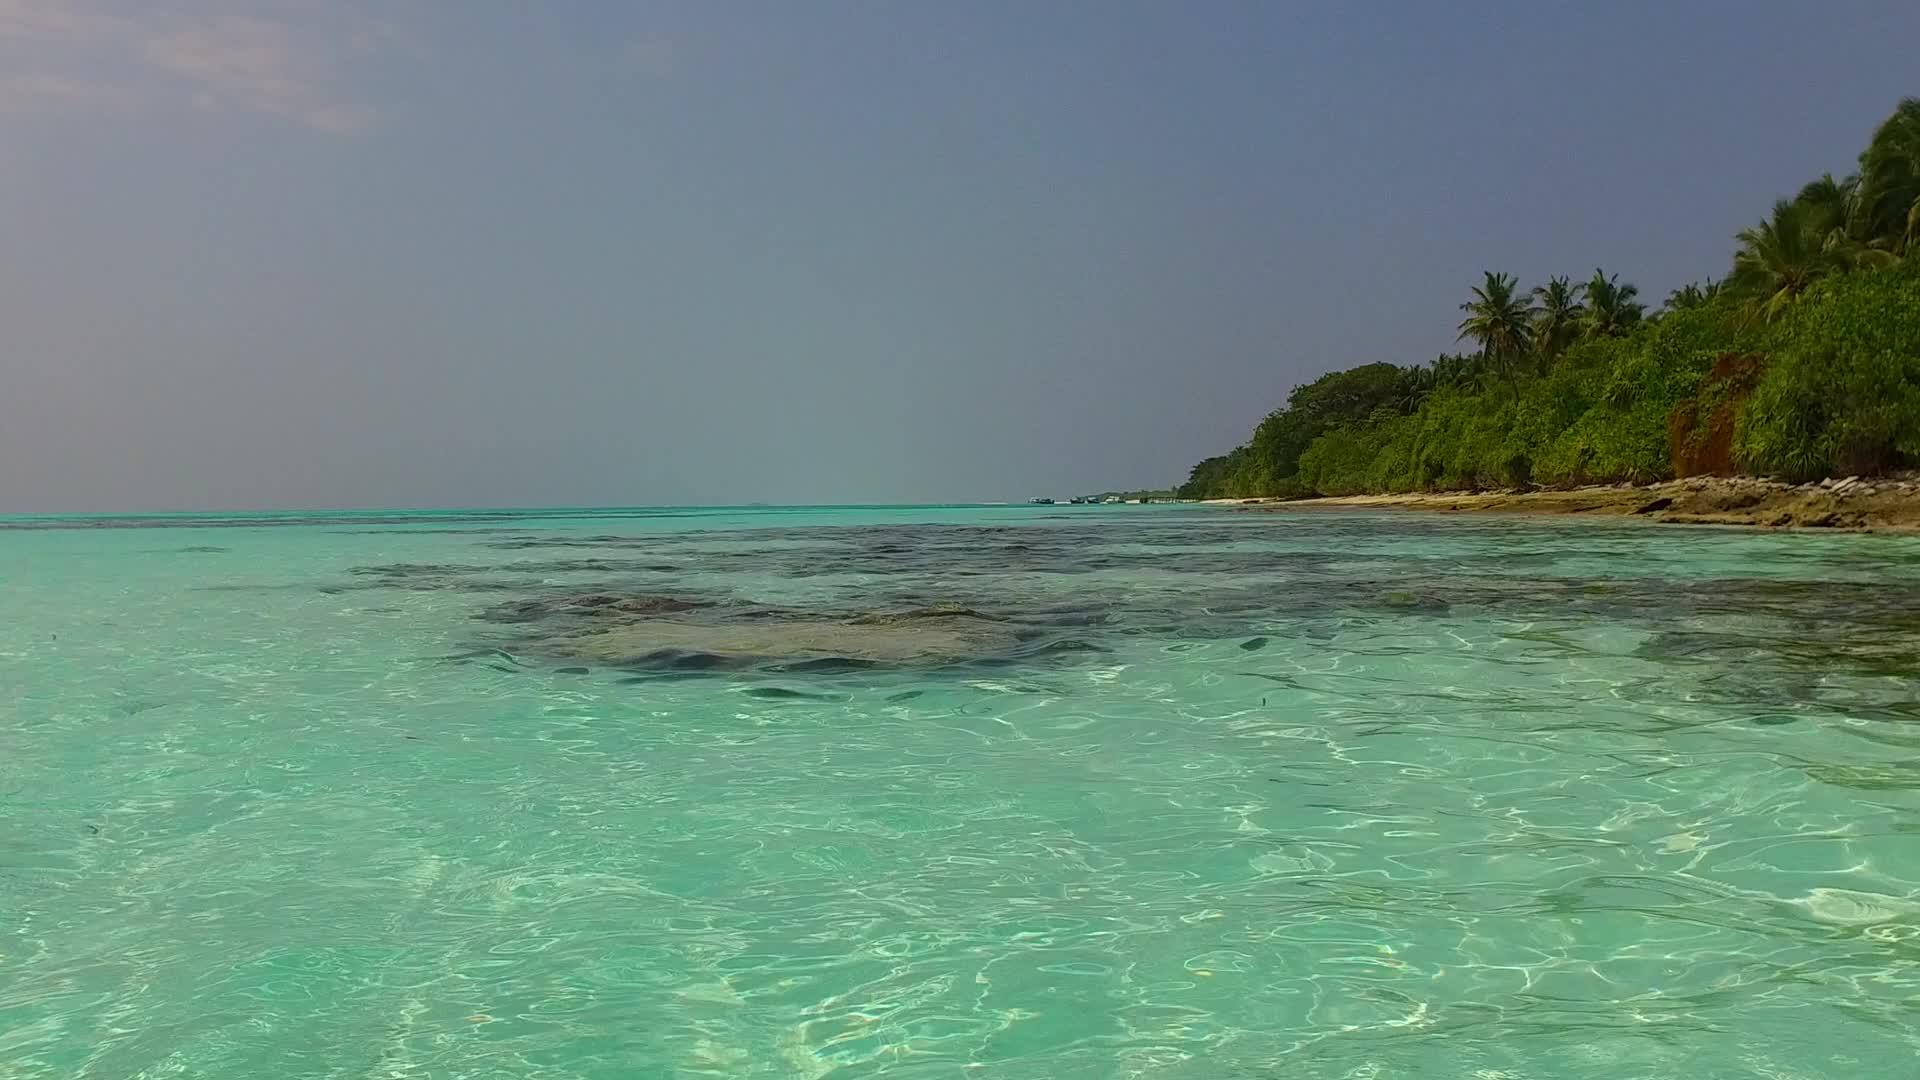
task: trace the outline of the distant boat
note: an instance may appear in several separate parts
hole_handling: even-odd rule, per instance
[[[1029,499],[1029,503],[1035,505],[1053,505],[1056,501],[1051,498],[1039,497]]]

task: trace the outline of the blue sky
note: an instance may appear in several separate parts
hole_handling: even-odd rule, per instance
[[[1724,270],[1734,233],[1808,178],[1849,169],[1875,123],[1920,85],[1912,60],[1920,7],[1909,2],[1520,4],[708,3],[0,0],[0,376],[0,511],[263,507],[1005,499],[1177,481],[1196,458],[1229,448],[1298,381],[1359,362],[1420,362],[1451,346],[1459,300],[1483,268],[1534,279],[1606,266],[1653,295]]]

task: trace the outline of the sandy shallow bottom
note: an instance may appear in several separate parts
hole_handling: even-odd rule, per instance
[[[1920,611],[1920,537],[1652,527],[1629,517],[1059,506],[301,515],[169,525],[0,524],[0,1075],[7,1080],[613,1080],[702,1077],[783,1080],[1698,1080],[1911,1077],[1920,1052]]]

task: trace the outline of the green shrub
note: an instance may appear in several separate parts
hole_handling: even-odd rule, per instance
[[[1735,450],[1744,468],[1800,481],[1841,473],[1863,473],[1920,460],[1920,271],[1899,268],[1834,278],[1807,292],[1779,324],[1767,369],[1736,421]]]

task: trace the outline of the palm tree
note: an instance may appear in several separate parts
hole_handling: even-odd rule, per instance
[[[1906,98],[1877,130],[1860,160],[1859,204],[1867,240],[1899,256],[1920,244],[1920,98]]]
[[[1423,365],[1417,365],[1404,369],[1397,386],[1397,404],[1402,412],[1409,415],[1415,412],[1440,385],[1438,374],[1434,368]]]
[[[1721,283],[1708,278],[1705,283],[1691,283],[1670,293],[1665,304],[1666,309],[1674,311],[1685,310],[1701,306],[1717,297],[1722,288]]]
[[[1865,224],[1859,196],[1860,176],[1854,175],[1838,180],[1828,173],[1804,186],[1794,200],[1807,210],[1807,226],[1825,245],[1838,246],[1854,242],[1858,231]]]
[[[1592,278],[1585,284],[1586,310],[1581,324],[1583,337],[1621,337],[1641,321],[1645,313],[1645,305],[1637,301],[1638,286],[1618,283],[1618,274],[1609,276],[1597,268]]]
[[[1794,201],[1778,200],[1769,218],[1739,233],[1732,271],[1727,280],[1728,288],[1750,297],[1763,317],[1771,321],[1819,279],[1847,270],[1855,252],[1845,245],[1830,245],[1821,229],[1825,223],[1814,206]]]
[[[1567,277],[1551,277],[1546,285],[1535,287],[1532,293],[1535,303],[1531,309],[1534,348],[1543,372],[1574,340],[1586,309],[1579,301],[1585,286],[1571,283]]]
[[[1472,339],[1479,343],[1481,356],[1504,374],[1517,397],[1518,391],[1514,368],[1532,341],[1528,305],[1516,295],[1517,281],[1511,274],[1484,272],[1483,283],[1473,289],[1474,298],[1459,308],[1468,315],[1459,325],[1459,340]]]
[[[1482,389],[1482,365],[1478,357],[1456,354],[1442,354],[1432,363],[1431,368],[1436,388],[1445,387],[1463,389]]]

